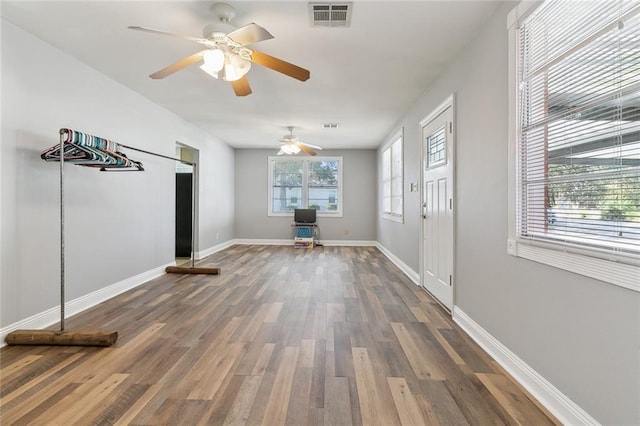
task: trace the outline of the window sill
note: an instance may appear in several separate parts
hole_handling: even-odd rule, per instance
[[[318,212],[317,215],[317,217],[343,217],[343,216],[342,212]]]
[[[558,244],[548,244],[525,240],[517,240],[509,239],[508,244],[508,253],[514,256],[534,261],[585,276],[635,291],[640,293],[640,266],[629,263],[623,263],[617,259],[609,259],[591,256],[571,251],[571,247]]]
[[[335,211],[337,212],[317,212],[316,215],[319,218],[323,217],[328,218],[343,217],[343,213],[339,211]],[[293,218],[294,215],[293,212],[268,212],[267,216],[270,217],[289,217]]]
[[[383,213],[383,218],[385,219],[399,223],[404,223],[403,216],[398,215],[384,214]]]

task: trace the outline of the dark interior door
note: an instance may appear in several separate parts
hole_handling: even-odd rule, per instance
[[[191,257],[192,231],[192,173],[176,173],[176,198],[175,251],[175,257]]]

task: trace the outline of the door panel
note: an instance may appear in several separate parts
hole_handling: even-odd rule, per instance
[[[452,309],[453,305],[453,163],[453,118],[452,107],[450,106],[441,113],[431,120],[422,123],[422,171],[423,181],[422,202],[423,209],[422,222],[423,240],[421,280],[422,285],[447,308]]]
[[[447,237],[449,232],[448,225],[448,196],[449,192],[448,187],[448,179],[444,178],[438,180],[438,200],[437,207],[438,207],[436,224],[437,236],[435,239],[437,245],[434,249],[438,254],[437,258],[438,262],[437,275],[439,284],[444,285],[449,285],[449,276],[451,272],[449,268],[447,252],[449,252],[449,241]]]
[[[435,222],[433,221],[425,221],[424,228],[424,272],[430,276],[430,279],[433,279],[434,275],[436,255],[434,256],[435,251],[432,246],[433,242],[435,241],[434,237],[436,230],[434,226]],[[425,181],[426,212],[427,216],[434,217],[434,181]]]

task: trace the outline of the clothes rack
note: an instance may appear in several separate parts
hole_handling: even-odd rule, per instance
[[[192,199],[192,232],[191,267],[181,267],[171,266],[166,268],[166,273],[197,274],[220,274],[220,268],[213,268],[195,267],[195,240],[194,236],[195,214],[195,183],[196,167],[195,163],[129,146],[124,145],[99,137],[69,129],[63,128],[60,132],[60,142],[42,152],[41,158],[46,161],[58,161],[60,165],[60,316],[60,329],[56,331],[52,330],[17,330],[8,334],[5,339],[6,343],[12,345],[55,345],[78,346],[112,346],[118,338],[118,331],[90,330],[69,331],[65,329],[65,229],[64,166],[65,162],[87,167],[93,167],[105,172],[128,171],[144,171],[143,163],[128,158],[121,150],[123,148],[162,158],[189,164],[193,167],[192,180],[194,193]]]
[[[59,132],[59,143],[42,152],[41,158],[46,161],[59,161],[60,189],[60,330],[17,330],[8,334],[5,339],[6,343],[12,345],[52,345],[75,346],[111,346],[117,341],[118,335],[117,331],[89,330],[68,331],[65,327],[65,205],[64,179],[65,162],[88,167],[98,167],[103,170],[127,169],[137,171],[144,171],[142,163],[129,159],[121,152],[117,143],[106,139],[62,127]]]

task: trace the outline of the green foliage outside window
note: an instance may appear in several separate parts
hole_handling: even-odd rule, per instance
[[[551,181],[548,186],[548,207],[552,208],[568,203],[572,204],[577,209],[589,211],[595,214],[599,213],[604,220],[627,221],[640,221],[640,174],[630,174],[623,177],[614,176],[610,178],[588,179],[580,179],[580,176],[593,176],[610,170],[605,166],[600,166],[573,164],[564,164],[549,166],[549,177]]]

